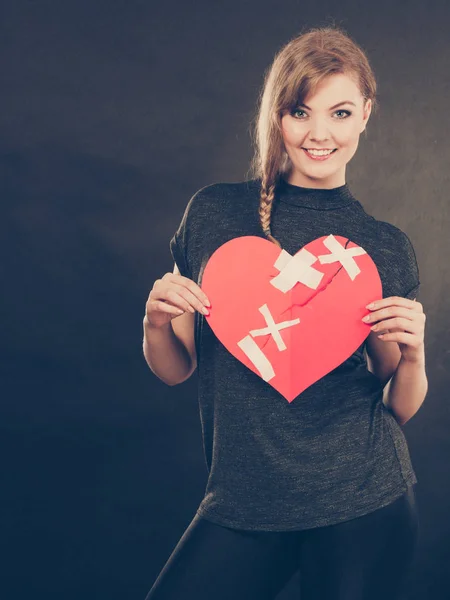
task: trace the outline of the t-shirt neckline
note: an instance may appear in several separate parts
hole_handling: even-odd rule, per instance
[[[280,177],[276,187],[275,196],[280,202],[316,210],[328,210],[345,207],[357,201],[352,194],[347,183],[333,188],[312,188],[295,185],[287,182],[284,178]]]

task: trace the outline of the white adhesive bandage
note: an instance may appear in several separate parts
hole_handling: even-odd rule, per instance
[[[325,255],[319,255],[318,258],[321,264],[329,264],[335,262],[340,262],[352,281],[354,280],[356,276],[360,273],[360,268],[352,257],[361,255],[367,253],[364,249],[358,246],[353,248],[344,248],[333,235],[330,234],[323,242],[326,247],[331,251],[331,254]]]
[[[282,250],[274,266],[280,270],[279,274],[272,278],[270,283],[282,292],[285,293],[291,290],[295,284],[299,282],[313,289],[317,289],[324,274],[311,266],[318,258],[303,247],[296,255],[292,256],[284,250]]]

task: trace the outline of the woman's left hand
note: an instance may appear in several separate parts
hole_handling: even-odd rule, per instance
[[[363,319],[363,321],[372,325],[371,330],[384,335],[378,339],[385,341],[396,341],[402,354],[402,358],[409,361],[418,361],[423,359],[424,351],[424,333],[426,317],[423,311],[423,307],[421,303],[414,300],[394,296],[375,301],[373,308],[367,307],[371,312],[370,319]]]

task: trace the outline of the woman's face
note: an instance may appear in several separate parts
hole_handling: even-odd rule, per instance
[[[285,148],[293,165],[288,178],[289,183],[300,186],[315,188],[331,188],[345,185],[345,176],[346,164],[351,160],[357,149],[360,135],[365,128],[371,111],[371,102],[369,98],[364,108],[364,100],[356,83],[349,76],[341,74],[333,74],[320,83],[314,95],[306,98],[303,103],[290,112],[285,112],[281,119],[281,124]],[[304,149],[337,149],[325,160],[313,160]]]

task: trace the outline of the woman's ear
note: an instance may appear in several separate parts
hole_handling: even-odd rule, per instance
[[[361,129],[361,133],[366,130],[368,120],[369,120],[372,108],[372,100],[368,99],[365,104],[365,106],[363,112],[363,122],[364,126],[362,130]]]

